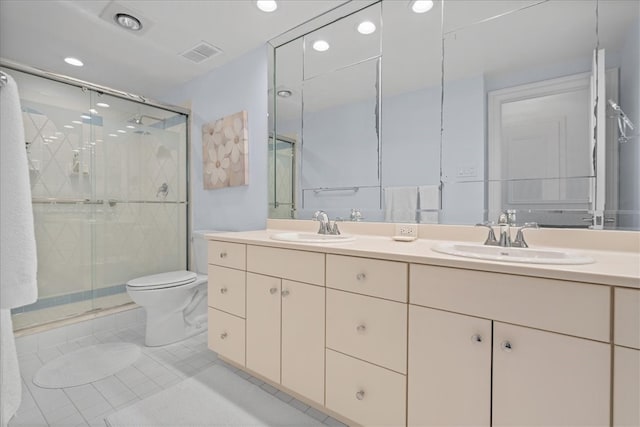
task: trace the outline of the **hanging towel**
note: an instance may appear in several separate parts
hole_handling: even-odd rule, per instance
[[[22,386],[21,382],[16,350],[10,310],[8,309],[0,309],[0,427],[6,427],[9,420],[13,417],[21,403]]]
[[[37,298],[36,272],[37,268],[35,234],[28,166],[22,117],[17,85],[11,76],[7,76],[7,83],[0,88],[0,262],[0,308],[7,309],[18,307],[35,302]]]
[[[384,190],[385,212],[385,220],[392,222],[416,222],[417,205],[418,195],[418,189],[415,185],[410,187],[386,187]]]
[[[418,187],[418,191],[420,204],[420,210],[419,223],[438,223],[439,212],[440,208],[440,185],[425,185]]]

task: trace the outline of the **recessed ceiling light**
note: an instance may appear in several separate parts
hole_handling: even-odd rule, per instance
[[[81,118],[86,120],[90,120],[91,118],[91,116],[89,115],[84,114],[80,116],[82,117]]]
[[[414,0],[411,5],[413,12],[418,13],[423,13],[427,12],[432,9],[433,5],[434,5],[432,0]]]
[[[84,65],[82,61],[76,58],[72,57],[67,57],[63,59],[67,64],[72,65],[77,67],[81,67]]]
[[[98,114],[98,111],[97,110],[92,108],[93,109],[88,110],[90,111],[90,113],[94,114]]]
[[[109,108],[110,106],[109,104],[101,102],[98,102],[97,104],[96,102],[96,106],[104,108]]]
[[[101,139],[96,139],[96,142],[103,142],[103,140]]]
[[[286,97],[290,97],[292,95],[292,91],[288,90],[284,89],[286,90],[279,90],[277,93],[278,96],[286,98]]]
[[[122,134],[126,133],[126,131],[121,129],[117,130],[118,133],[124,133]]]
[[[82,122],[77,120],[73,120],[75,121],[72,121],[72,123],[77,124],[82,124]],[[74,127],[69,127],[72,128]],[[65,127],[67,127],[66,125]]]
[[[127,30],[132,31],[140,31],[142,28],[142,24],[140,20],[134,16],[126,13],[118,13],[114,15],[114,19],[118,25]]]
[[[135,126],[131,125],[127,125],[126,127],[130,129],[135,129]]]
[[[277,9],[277,5],[276,1],[272,0],[259,0],[257,1],[256,2],[256,6],[261,10],[265,12],[272,12],[276,10]]]
[[[313,49],[320,52],[323,52],[329,49],[330,46],[329,43],[323,40],[318,40],[313,43]]]
[[[74,127],[70,125],[64,125],[64,128],[71,129],[75,128]]]
[[[369,21],[364,21],[358,25],[357,29],[359,33],[366,35],[373,33],[376,29],[376,25],[373,23]]]
[[[118,137],[118,135],[116,134],[110,133],[112,134],[110,134],[107,136],[114,137]]]

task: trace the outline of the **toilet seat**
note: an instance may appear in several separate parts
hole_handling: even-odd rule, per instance
[[[171,288],[192,284],[196,281],[197,275],[195,272],[182,270],[178,271],[174,271],[140,277],[129,281],[126,284],[128,289],[138,291]]]

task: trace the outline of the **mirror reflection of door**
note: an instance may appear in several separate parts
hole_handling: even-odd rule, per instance
[[[584,73],[489,92],[489,193],[489,214],[491,218],[504,209],[517,209],[519,223],[535,221],[542,226],[589,227],[589,212],[594,209],[595,197],[595,177],[593,135],[590,124],[591,88],[591,73]],[[616,81],[616,70],[611,71],[612,80]],[[617,93],[617,85],[611,95]]]
[[[296,165],[295,156],[295,140],[284,136],[278,135],[274,143],[273,137],[270,136],[268,148],[269,162],[268,170],[269,188],[269,218],[275,218],[288,219],[295,218],[295,169]]]

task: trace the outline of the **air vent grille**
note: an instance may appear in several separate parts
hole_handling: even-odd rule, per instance
[[[200,63],[208,59],[221,53],[221,49],[218,48],[210,44],[205,42],[201,42],[194,47],[181,54],[181,56],[192,61],[196,63]]]

